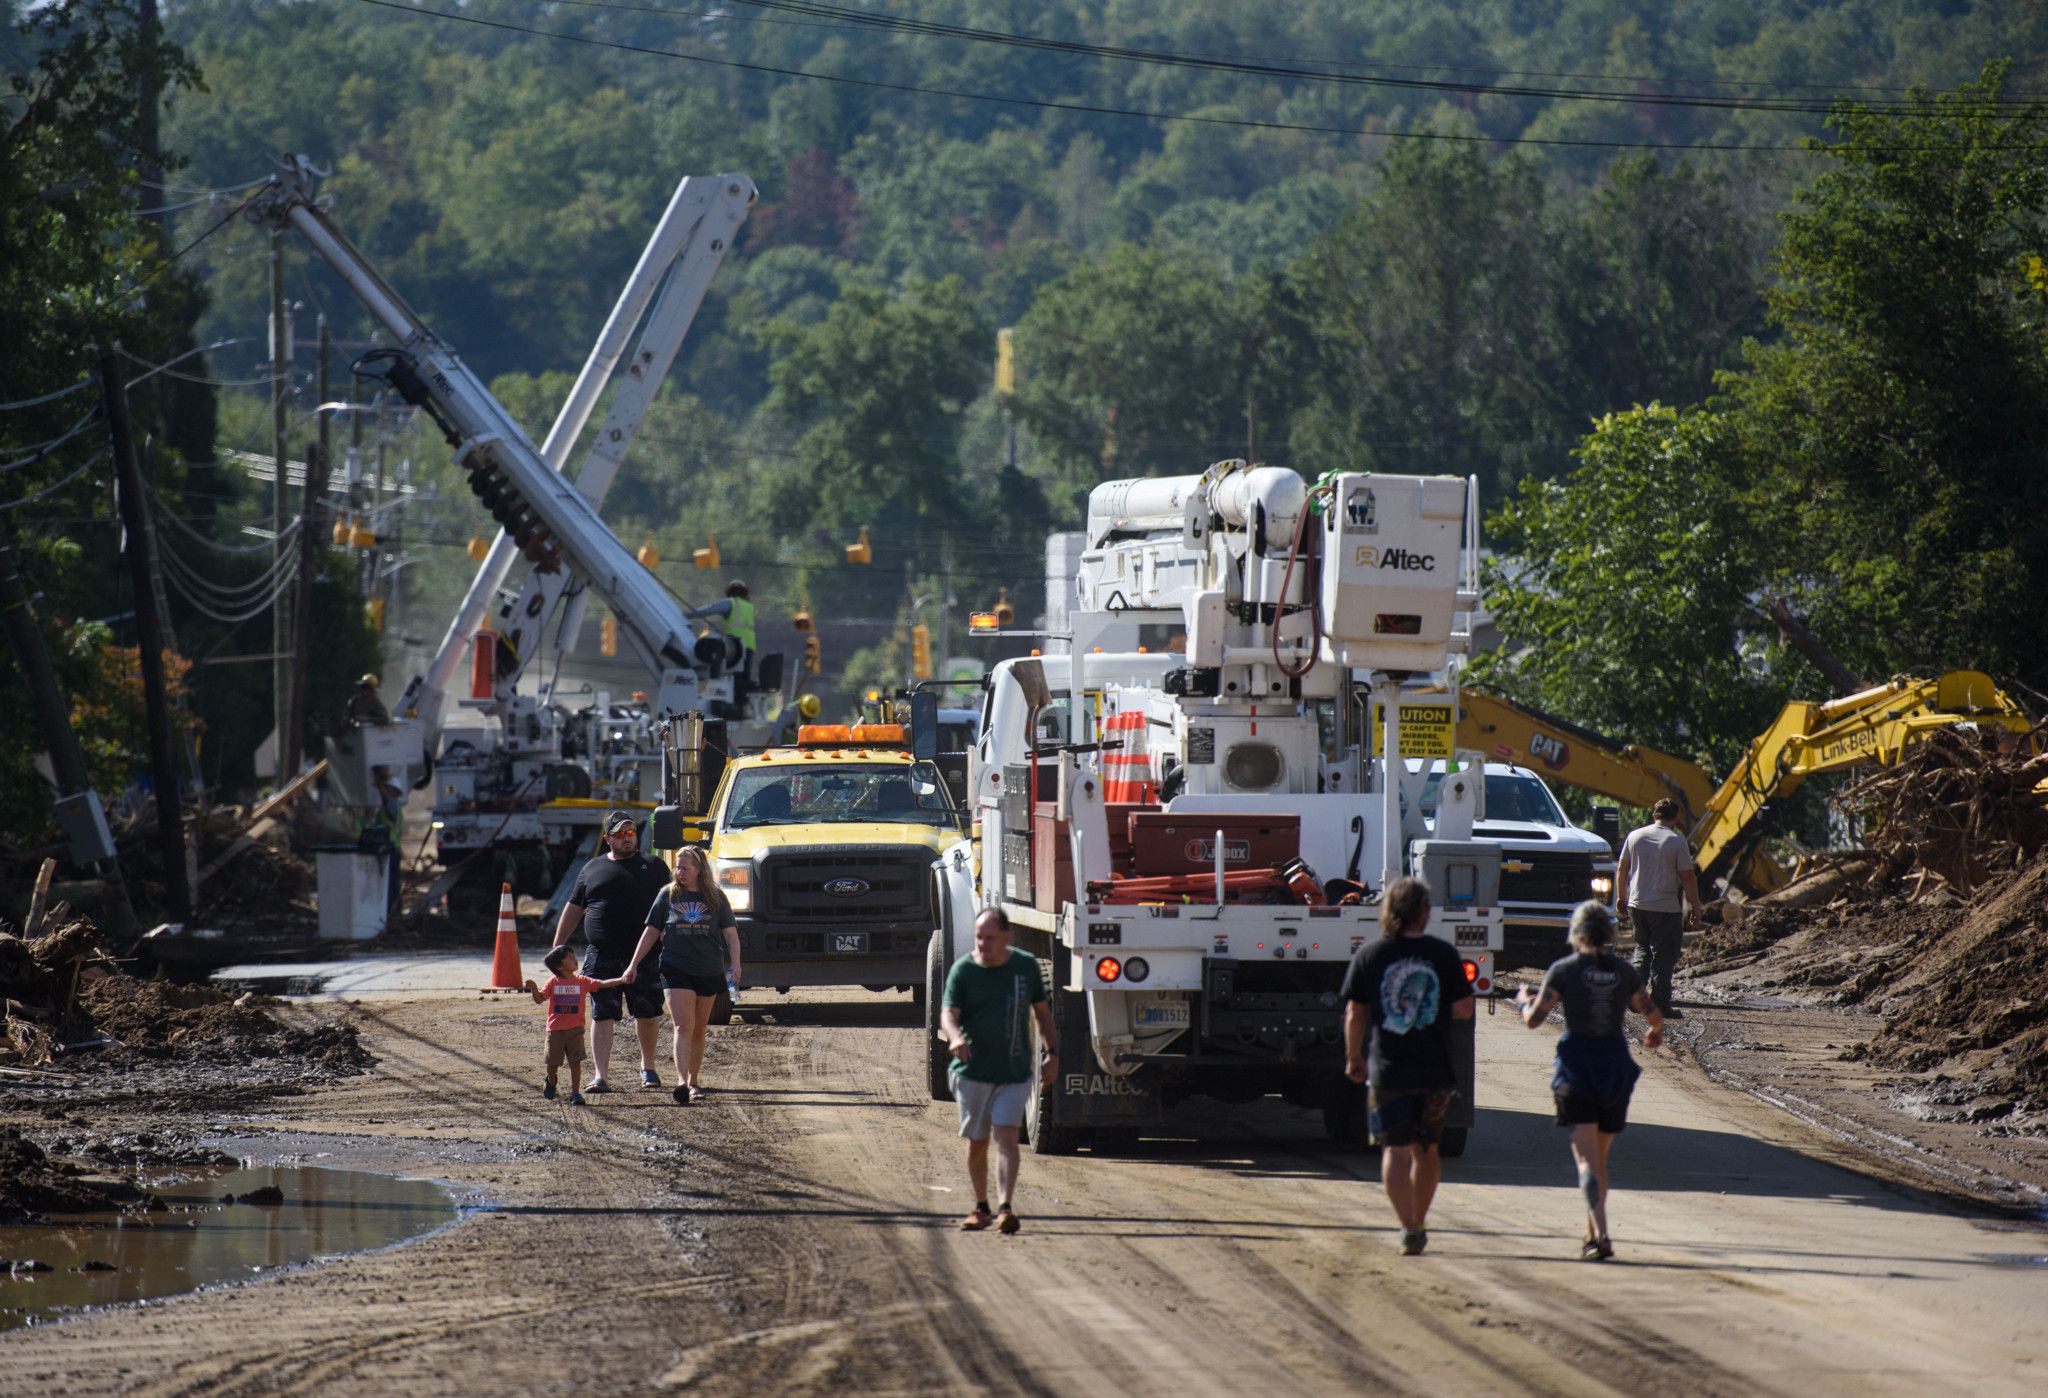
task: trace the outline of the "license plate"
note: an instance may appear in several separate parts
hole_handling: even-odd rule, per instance
[[[866,934],[862,933],[840,934],[832,934],[832,951],[836,953],[860,953],[866,951]]]
[[[1137,1003],[1132,1006],[1133,1024],[1135,1028],[1187,1028],[1190,1024],[1190,1005],[1186,1000],[1177,998],[1169,1001],[1155,1001],[1147,1003]]]

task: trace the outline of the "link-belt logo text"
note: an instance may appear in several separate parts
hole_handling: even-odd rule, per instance
[[[1355,549],[1355,566],[1379,569],[1393,569],[1399,571],[1434,571],[1436,561],[1434,555],[1422,554],[1400,547],[1382,550],[1374,546],[1362,545]]]

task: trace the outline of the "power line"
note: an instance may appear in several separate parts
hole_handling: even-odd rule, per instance
[[[95,463],[108,457],[108,451],[104,449],[90,457],[69,475],[48,487],[26,497],[0,505],[0,510],[13,510],[50,496],[78,479]]]
[[[33,407],[54,401],[93,386],[92,380],[84,379],[69,386],[36,397],[0,405],[0,411],[9,411]]]
[[[1805,142],[1794,144],[1623,141],[1576,138],[1514,137],[1360,127],[1344,127],[1155,111],[976,92],[805,71],[637,45],[619,41],[544,30],[475,16],[420,8],[394,0],[358,0],[365,4],[415,17],[454,22],[574,44],[781,77],[819,81],[869,89],[1091,115],[1316,134],[1488,145],[1531,145],[1589,149],[1811,154],[1846,149]],[[1904,151],[1915,147],[1896,146],[1854,148],[1871,151]],[[2020,145],[2008,149],[2037,150],[2038,145]]]
[[[1910,86],[1834,83],[1789,83],[1768,79],[1680,74],[1649,75],[1513,69],[1498,65],[1473,65],[1444,62],[1398,63],[1372,59],[1349,62],[1335,59],[1266,54],[1224,54],[1211,50],[1182,50],[1194,56],[1217,58],[1253,57],[1290,64],[1317,64],[1336,71],[1444,72],[1486,74],[1496,77],[1529,78],[1638,84],[1687,82],[1712,87],[1743,87],[1792,92],[1901,94],[1910,91]],[[726,10],[677,10],[620,3],[600,4],[595,0],[557,0],[565,4],[579,4],[708,21],[819,30],[842,33],[873,33],[870,23],[771,18],[765,15],[745,16]],[[2041,94],[2017,94],[2030,100],[2040,100]]]
[[[933,37],[1134,63],[1235,73],[1250,76],[1377,87],[1470,97],[1488,96],[1555,101],[1586,101],[1655,106],[1694,106],[1712,109],[1751,110],[1823,115],[1832,109],[1833,102],[1789,101],[1687,93],[1619,93],[1429,78],[1402,78],[1317,70],[1246,59],[1134,48],[1041,37],[903,17],[805,0],[736,0],[754,8],[830,18],[873,31]],[[645,9],[622,0],[558,0],[565,4],[598,8]],[[1981,110],[1996,111],[2013,106],[2006,103],[1979,103]]]
[[[26,449],[27,454],[10,461],[0,463],[0,473],[21,469],[46,459],[53,450],[76,437],[100,417],[100,409],[96,404],[70,427],[58,436]]]

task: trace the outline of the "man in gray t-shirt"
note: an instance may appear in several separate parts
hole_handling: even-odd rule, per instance
[[[1653,1001],[1668,1018],[1682,1018],[1672,1005],[1672,977],[1678,962],[1685,925],[1697,925],[1702,904],[1689,844],[1679,828],[1677,803],[1664,798],[1652,807],[1653,822],[1630,833],[1621,848],[1616,871],[1617,914],[1632,923],[1636,945],[1634,965],[1649,985]]]

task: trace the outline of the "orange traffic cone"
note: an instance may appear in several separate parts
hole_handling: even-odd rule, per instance
[[[512,886],[508,883],[501,884],[501,896],[493,960],[491,990],[522,990],[524,983],[521,965]]]

